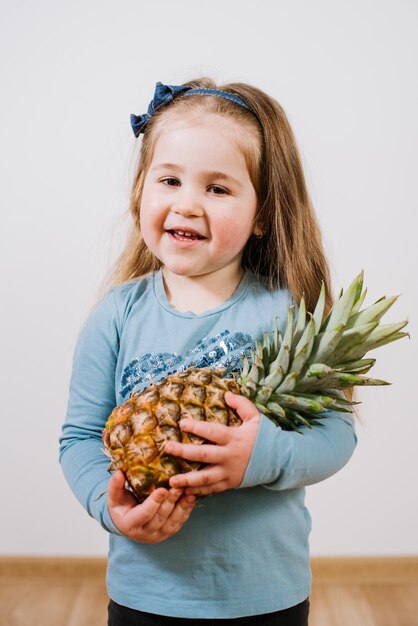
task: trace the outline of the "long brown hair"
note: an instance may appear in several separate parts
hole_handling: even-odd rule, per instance
[[[251,235],[243,252],[242,265],[266,281],[271,290],[287,287],[298,305],[303,295],[308,311],[313,312],[323,281],[326,289],[325,316],[335,302],[331,290],[330,272],[324,249],[320,227],[308,192],[298,147],[285,112],[279,103],[260,89],[245,83],[229,83],[218,86],[212,79],[206,77],[192,80],[184,84],[193,88],[219,89],[239,96],[249,107],[251,111],[227,99],[212,95],[177,96],[172,103],[160,109],[149,121],[144,132],[130,198],[131,227],[126,245],[114,267],[102,286],[104,290],[161,268],[161,263],[147,247],[141,234],[140,219],[140,205],[144,179],[152,160],[154,148],[160,132],[175,117],[215,114],[225,116],[240,125],[239,144],[247,163],[249,173],[258,197],[257,224],[264,235],[259,238]],[[354,398],[353,389],[344,392],[349,399]]]
[[[161,267],[161,263],[148,249],[141,235],[139,212],[144,178],[151,162],[155,144],[161,131],[174,115],[179,116],[212,113],[225,116],[242,125],[244,132],[240,142],[258,198],[258,210],[257,221],[263,233],[262,238],[250,237],[244,251],[242,264],[266,279],[271,290],[287,286],[297,304],[304,294],[307,310],[313,311],[323,280],[327,291],[326,310],[332,305],[329,267],[325,256],[320,229],[307,188],[300,156],[293,133],[285,113],[279,103],[261,90],[245,83],[230,83],[218,86],[209,78],[201,78],[184,83],[189,86],[216,89],[236,94],[245,101],[255,114],[224,98],[197,94],[192,96],[179,95],[169,106],[160,109],[148,122],[142,141],[131,193],[130,206],[132,222],[126,245],[110,274],[106,279],[103,288],[108,289],[131,279],[138,278]],[[259,148],[254,155],[254,141],[247,141],[251,134],[256,136]]]

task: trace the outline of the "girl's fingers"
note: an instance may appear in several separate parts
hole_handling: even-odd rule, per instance
[[[212,485],[220,481],[224,478],[224,472],[221,466],[212,466],[205,469],[178,474],[170,478],[170,486],[176,488],[199,487]]]
[[[176,504],[179,499],[183,494],[183,490],[175,488],[170,488],[169,491],[168,495],[167,500],[168,501],[174,505],[175,504]]]
[[[117,507],[128,508],[132,508],[138,504],[135,498],[129,491],[125,489],[125,476],[121,470],[117,470],[112,476],[108,484],[108,506],[113,508]]]
[[[184,458],[191,461],[198,461],[203,463],[212,464],[220,463],[224,460],[225,454],[223,447],[211,444],[203,444],[199,445],[195,444],[183,444],[171,441],[167,441],[165,445],[164,452],[174,456]]]
[[[228,489],[228,485],[225,480],[214,484],[212,484],[206,487],[190,487],[185,490],[186,495],[193,495],[198,496],[209,495],[220,492],[224,491]]]
[[[195,505],[196,499],[194,495],[189,495],[184,497],[177,503],[172,512],[161,529],[163,532],[167,532],[169,534],[176,532],[181,528],[188,518]]]
[[[143,525],[143,529],[147,532],[152,532],[160,529],[166,522],[169,517],[172,513],[180,496],[182,495],[182,491],[179,489],[171,489],[168,493],[166,499],[162,502],[152,518]]]
[[[153,491],[140,505],[131,493],[125,489],[125,477],[119,469],[110,479],[108,489],[108,503],[109,511],[114,522],[119,529],[128,536],[136,540],[147,543],[157,543],[178,531],[188,518],[195,502],[195,496],[184,497],[182,489],[173,488],[169,489],[159,488]]]
[[[135,507],[128,512],[126,516],[130,526],[132,529],[141,527],[147,524],[153,519],[168,496],[168,491],[163,488],[159,488],[150,494],[143,503],[139,504],[137,503]]]
[[[197,420],[188,418],[190,419],[182,419],[179,424],[181,429],[187,432],[198,435],[217,444],[226,445],[231,439],[230,427],[217,423]]]

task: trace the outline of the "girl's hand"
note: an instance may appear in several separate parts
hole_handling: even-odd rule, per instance
[[[236,410],[243,422],[239,427],[229,427],[217,423],[198,421],[193,419],[181,420],[181,426],[182,430],[198,435],[219,445],[205,444],[201,445],[185,444],[169,441],[165,444],[165,450],[168,454],[184,458],[191,461],[199,461],[210,465],[202,469],[176,475],[170,479],[170,486],[174,488],[184,488],[185,494],[206,495],[238,487],[243,478],[253,449],[261,418],[260,414],[252,402],[243,396],[227,392],[224,399],[230,407]]]
[[[194,506],[195,496],[184,496],[182,489],[171,489],[159,488],[152,492],[143,503],[139,504],[135,498],[125,487],[125,478],[122,471],[118,470],[112,476],[109,482],[107,503],[109,512],[112,520],[118,529],[126,536],[142,543],[153,544],[159,543],[178,532],[187,520]]]

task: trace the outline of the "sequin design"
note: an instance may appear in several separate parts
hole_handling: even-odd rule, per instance
[[[238,332],[231,334],[228,330],[224,330],[212,337],[204,337],[191,349],[184,356],[176,353],[147,353],[130,361],[123,371],[121,381],[120,395],[125,398],[129,393],[138,393],[150,385],[177,371],[184,371],[190,367],[211,367],[215,369],[225,369],[225,375],[233,375],[243,366],[243,355],[250,359],[253,342],[250,334]]]
[[[171,373],[171,368],[175,372],[178,368],[176,366],[182,362],[182,357],[176,353],[169,353],[148,353],[138,358],[133,359],[123,371],[121,379],[121,385],[120,394],[124,397],[138,385],[144,388],[150,385]]]

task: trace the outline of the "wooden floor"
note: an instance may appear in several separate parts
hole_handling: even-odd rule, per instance
[[[31,559],[25,561],[30,564],[24,568],[25,559],[0,559],[0,626],[105,626],[107,617],[107,595],[104,580],[104,562],[82,560],[82,568],[77,558],[73,563],[63,559],[42,561]],[[360,565],[352,560],[348,564],[341,558],[336,566],[331,559],[313,561],[314,584],[311,599],[310,626],[418,626],[418,559],[403,559],[403,566],[395,565],[390,568],[390,562],[386,559],[385,568],[371,567],[363,560]]]

